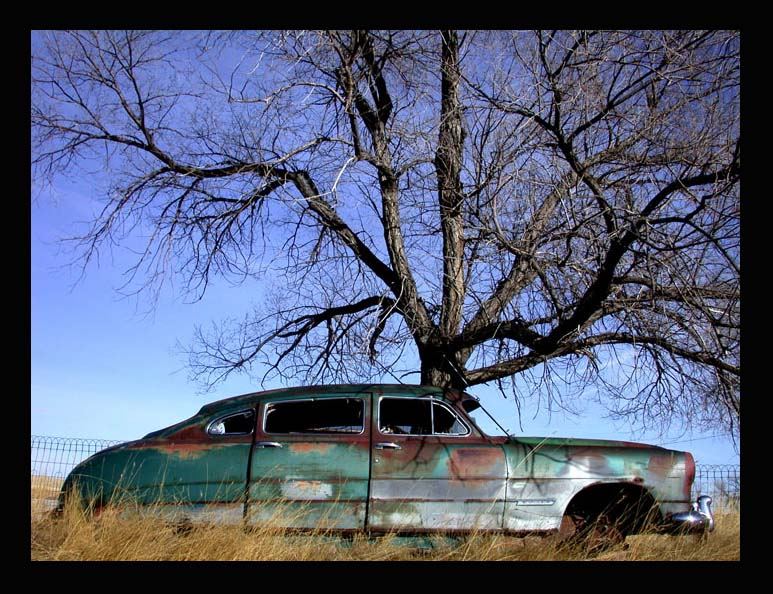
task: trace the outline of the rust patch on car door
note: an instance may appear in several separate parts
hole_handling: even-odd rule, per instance
[[[504,477],[505,472],[504,455],[502,449],[496,446],[492,447],[485,445],[476,447],[452,446],[447,459],[447,465],[451,478],[461,480],[473,478]]]
[[[289,443],[288,447],[291,452],[298,454],[328,454],[334,446],[330,443],[299,442],[297,443]]]

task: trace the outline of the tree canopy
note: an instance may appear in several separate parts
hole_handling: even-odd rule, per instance
[[[491,382],[509,392],[518,376],[532,380],[533,394],[542,398],[556,381],[581,390],[592,386],[608,394],[618,413],[660,419],[675,415],[734,428],[740,416],[740,113],[739,34],[731,31],[352,31],[262,32],[67,31],[38,33],[32,44],[32,167],[36,180],[83,174],[99,159],[111,183],[101,211],[78,241],[85,264],[105,246],[142,229],[147,242],[132,271],[141,287],[151,288],[172,275],[198,296],[215,276],[270,279],[271,295],[242,317],[199,330],[189,353],[193,375],[210,386],[232,372],[261,369],[302,382],[361,382],[392,375],[402,380],[418,360],[421,384],[463,388]]]

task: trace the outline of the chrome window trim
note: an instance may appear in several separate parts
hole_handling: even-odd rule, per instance
[[[262,409],[262,432],[266,435],[275,435],[292,436],[305,435],[350,436],[361,435],[365,433],[365,398],[361,396],[357,395],[348,396],[344,395],[333,397],[314,397],[295,399],[289,399],[270,401],[264,401],[261,403]],[[268,407],[272,405],[303,402],[326,401],[331,400],[359,400],[362,406],[362,426],[359,432],[307,432],[278,433],[266,431],[266,423],[269,411]]]
[[[221,438],[233,436],[238,436],[251,435],[255,430],[256,412],[254,408],[248,408],[229,412],[230,413],[221,414],[213,419],[206,425],[205,432],[209,437],[217,438]],[[215,434],[217,433],[210,433],[210,430],[213,425],[222,421],[230,417],[246,413],[251,413],[253,416],[253,421],[252,426],[249,432],[231,433]]]
[[[463,438],[468,437],[472,434],[472,430],[462,417],[448,404],[443,400],[432,395],[426,396],[401,396],[381,395],[378,400],[376,414],[376,428],[379,434],[385,436],[416,437],[434,437],[457,438]],[[383,433],[380,424],[380,411],[381,403],[383,399],[422,400],[427,400],[433,403],[437,403],[445,408],[466,428],[466,433],[460,434],[439,433],[423,434],[405,434]],[[434,407],[430,407],[431,419],[433,431],[434,431]]]

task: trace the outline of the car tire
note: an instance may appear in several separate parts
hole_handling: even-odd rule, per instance
[[[559,538],[561,543],[570,548],[575,549],[588,556],[595,556],[625,542],[626,533],[611,514],[599,513],[601,514],[564,515],[559,530]]]

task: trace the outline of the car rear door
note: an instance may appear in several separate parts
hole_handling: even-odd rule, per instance
[[[252,524],[267,522],[280,526],[296,528],[330,528],[340,530],[362,530],[365,526],[370,458],[370,394],[319,394],[300,398],[274,397],[263,401],[260,406],[256,437],[251,457],[246,518]]]

